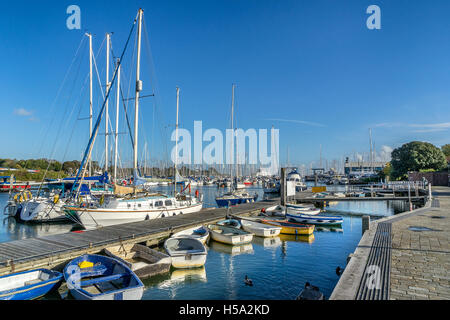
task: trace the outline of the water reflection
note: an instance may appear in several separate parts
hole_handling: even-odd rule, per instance
[[[247,244],[239,245],[234,245],[236,246],[224,244],[214,241],[209,241],[211,242],[207,245],[215,251],[228,254],[232,256],[234,256],[244,254],[253,254],[254,252],[253,247],[251,243]]]
[[[205,266],[200,268],[186,269],[176,269],[171,272],[169,278],[159,283],[157,287],[161,289],[171,287],[178,285],[182,283],[191,284],[198,282],[207,282],[207,278]]]
[[[280,246],[282,242],[279,236],[275,237],[266,238],[254,236],[252,243],[262,246],[265,248],[276,248]]]
[[[310,244],[311,244],[315,241],[315,237],[314,234],[308,235],[296,235],[284,234],[280,234],[280,236],[279,237],[282,242],[304,242]]]

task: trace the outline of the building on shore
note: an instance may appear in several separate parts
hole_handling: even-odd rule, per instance
[[[355,161],[357,162],[346,161],[344,165],[344,173],[347,175],[356,174],[375,173],[383,170],[386,164],[386,162],[375,161],[371,162],[367,161]]]

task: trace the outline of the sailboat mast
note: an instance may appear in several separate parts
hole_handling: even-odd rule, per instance
[[[108,153],[108,145],[109,125],[108,127],[109,119],[109,99],[106,100],[105,111],[105,167],[104,172],[108,171],[109,154]],[[108,32],[106,35],[106,41],[107,45],[106,50],[106,91],[108,91],[110,85],[109,76],[109,69],[110,47],[110,35]]]
[[[369,158],[371,171],[373,172],[373,156],[372,139],[372,132],[370,127],[369,130],[369,136],[370,142],[369,140],[370,146],[370,156]]]
[[[179,96],[180,88],[178,87],[176,87],[177,97],[177,102],[176,121],[176,138],[175,155],[174,174],[174,195],[176,195],[176,191],[177,185],[176,187],[177,181],[177,172],[178,152],[178,137],[179,117]]]
[[[118,70],[117,71],[117,81],[116,102],[116,113],[115,134],[115,149],[114,170],[114,183],[118,182],[117,181],[117,172],[118,152],[118,135],[119,119],[120,89],[120,79],[121,73],[120,75],[121,70],[120,63],[120,59],[117,59]]]
[[[93,137],[92,136],[93,118],[93,64],[93,60],[92,39],[92,34],[86,34],[89,38],[89,62],[90,74],[89,95],[90,99],[89,118],[89,138]],[[89,176],[93,175],[92,174],[92,162],[90,159],[89,164]]]
[[[232,87],[232,102],[231,117],[231,121],[232,137],[232,141],[234,141],[234,100],[235,84],[233,84]],[[231,189],[233,189],[233,164],[231,164]],[[232,163],[234,159],[234,143],[232,143],[232,147],[233,149],[231,150],[232,158]]]
[[[134,172],[137,172],[138,164],[138,125],[139,105],[139,101],[140,91],[142,91],[142,82],[140,79],[140,71],[141,49],[141,40],[142,22],[142,18],[143,10],[139,8],[138,26],[137,35],[138,39],[137,48],[137,57],[136,82],[135,105],[135,110],[134,133],[134,156],[133,160],[134,164]]]

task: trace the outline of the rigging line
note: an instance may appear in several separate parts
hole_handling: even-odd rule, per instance
[[[112,86],[116,79],[118,69],[124,56],[136,24],[138,16],[140,13],[139,11],[136,16],[132,27],[129,34],[128,38],[121,56],[117,67],[114,73],[112,81],[107,93],[106,98],[104,102],[99,115],[96,122],[94,132],[96,133],[90,139],[87,147],[81,164],[79,169],[75,180],[71,190],[72,194],[74,187],[78,181],[79,176],[81,172],[79,171],[83,170],[80,184],[79,184],[77,192],[75,196],[78,196],[79,191],[81,187],[84,177],[86,169],[85,167],[86,161],[88,162],[91,155],[93,145],[98,132],[99,125],[102,118],[104,109],[106,104],[106,100],[109,96]]]
[[[61,129],[62,131],[64,121],[61,121],[58,129],[57,132],[50,156],[47,167],[44,173],[40,186],[38,190],[37,196],[38,198],[42,188],[43,182],[45,179],[49,170],[50,166],[53,161],[51,159],[53,158],[56,148],[59,137],[60,139],[61,133]],[[71,100],[75,85],[77,79],[81,68],[81,61],[83,60],[80,60],[74,81],[74,83],[70,92],[69,98],[66,105],[64,114],[66,113],[69,106],[69,100]],[[68,118],[67,116],[66,119],[70,118],[73,112],[73,107]],[[61,166],[62,168],[62,163]]]
[[[82,39],[76,53],[71,65],[66,74],[64,81],[65,83],[68,74],[72,67],[75,61],[82,44],[83,43],[85,38],[83,34]],[[54,151],[55,150],[58,138],[60,136],[58,132],[58,134],[54,144],[53,150],[51,154],[51,158],[53,157]],[[50,161],[41,182],[41,185],[45,179],[46,175],[47,175],[50,164]],[[82,59],[81,58],[76,75],[76,80],[78,77],[78,75],[81,68],[81,62],[84,60]],[[74,84],[71,91],[70,96],[71,98],[75,85],[76,81],[74,81]],[[52,117],[52,121],[48,127],[48,132],[51,127],[53,127],[52,124],[54,120]],[[85,86],[87,81],[87,76],[83,85],[82,91]],[[42,144],[41,149],[46,140],[45,137],[42,141]],[[71,117],[66,117],[67,121]],[[63,163],[61,163],[61,167],[60,172],[62,168]],[[59,96],[60,92],[59,91],[57,96]],[[38,194],[39,196],[40,190],[40,189],[39,189]],[[61,90],[63,86],[61,86],[60,89]],[[68,102],[66,108],[66,110],[68,106]],[[71,113],[72,114],[73,112],[73,108]],[[55,101],[56,103],[56,97],[55,99],[54,103]],[[74,106],[74,108],[76,104],[75,102]],[[79,95],[78,100],[80,97]],[[97,54],[98,55],[99,51]],[[81,91],[80,94],[81,96]],[[70,98],[68,101],[69,102]]]
[[[56,95],[51,105],[50,109],[50,114],[53,114],[53,110],[56,106],[56,102],[63,88],[68,76],[69,75],[74,63],[75,63],[77,57],[80,49],[85,40],[85,36],[83,35],[76,51],[69,67],[67,70],[62,82],[61,83]],[[48,126],[43,141],[45,141],[48,134],[52,125]],[[40,148],[39,148],[37,153],[39,154],[43,146],[43,142]],[[42,134],[42,129],[44,129],[44,127],[42,127],[41,132]],[[41,136],[41,134],[40,133],[37,137]],[[53,120],[52,118],[52,124],[53,122],[54,118]]]
[[[163,105],[160,100],[159,89],[158,91],[159,86],[156,73],[151,71],[156,69],[155,68],[153,59],[152,55],[151,46],[149,40],[149,35],[147,30],[145,16],[143,20],[145,44],[146,44],[150,62],[148,66],[150,72],[149,73],[152,78],[152,82],[155,84],[152,87],[155,95],[154,108],[154,113],[155,111],[158,117],[159,114],[158,107]],[[168,148],[167,144],[168,138],[166,128],[162,129],[160,125],[159,129],[161,136],[162,141],[164,141],[163,145],[164,147],[164,153],[165,159],[169,159],[168,152]],[[164,118],[161,114],[161,123],[164,123]]]

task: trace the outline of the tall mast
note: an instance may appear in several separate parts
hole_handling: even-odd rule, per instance
[[[134,159],[133,157],[134,165],[134,172],[137,172],[138,164],[138,125],[139,105],[139,101],[140,91],[142,91],[142,82],[140,79],[140,71],[141,49],[141,40],[142,18],[143,10],[139,8],[138,26],[137,35],[138,39],[137,48],[137,57],[136,82],[135,105],[135,110],[134,133]]]
[[[177,175],[176,177],[177,171],[178,152],[178,148],[177,144],[178,140],[178,136],[179,116],[179,96],[180,88],[178,87],[176,87],[177,97],[177,103],[176,122],[176,138],[175,155],[174,174],[174,195],[176,195],[176,191],[177,185],[176,187],[177,181]]]
[[[116,183],[117,179],[117,172],[118,152],[118,137],[119,117],[119,111],[120,91],[120,75],[121,77],[120,71],[121,73],[120,59],[117,59],[118,70],[117,71],[117,81],[116,102],[116,113],[115,134],[115,149],[114,170],[114,183]]]
[[[89,94],[90,98],[89,119],[89,138],[93,137],[92,136],[92,130],[93,122],[92,124],[93,114],[93,62],[93,56],[92,51],[93,53],[92,46],[92,34],[88,33],[90,34],[86,34],[89,38],[89,57],[90,75],[90,79]],[[89,161],[89,176],[93,175],[92,174],[92,163],[90,159]]]
[[[233,84],[232,87],[232,102],[231,117],[231,121],[232,137],[232,141],[234,141],[234,100],[235,84]],[[231,165],[231,189],[233,189],[233,165]],[[232,160],[234,160],[234,144],[233,142],[232,147],[233,149],[231,153],[233,157]]]
[[[370,146],[370,163],[371,171],[373,171],[373,156],[372,139],[372,132],[370,127],[369,129],[369,136],[370,142],[369,140]]]
[[[108,170],[109,155],[108,154],[108,145],[109,125],[108,127],[109,121],[109,113],[108,109],[109,105],[109,99],[106,100],[105,111],[105,167],[104,171],[107,172]],[[109,75],[109,69],[110,47],[110,35],[108,32],[106,35],[106,41],[107,45],[106,50],[106,90],[107,92],[110,86]]]

